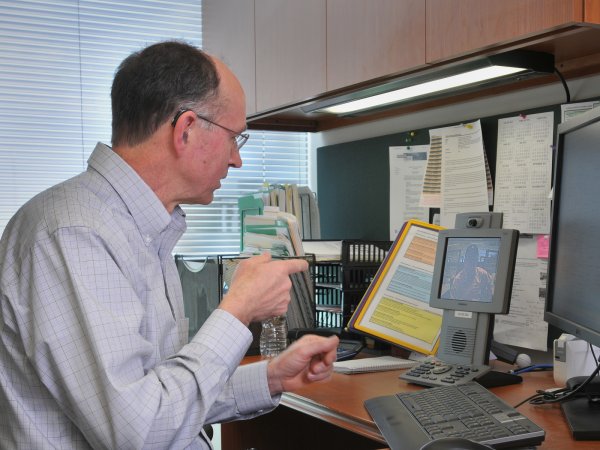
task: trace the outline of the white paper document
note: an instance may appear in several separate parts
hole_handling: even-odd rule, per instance
[[[480,121],[476,121],[471,123],[431,130],[430,135],[433,141],[434,137],[441,137],[441,153],[442,157],[441,172],[441,187],[440,226],[454,228],[456,214],[467,212],[489,212],[488,183]]]
[[[566,121],[582,113],[599,106],[600,105],[600,101],[591,101],[587,102],[582,102],[563,104],[561,106],[561,123]]]
[[[392,356],[381,356],[379,357],[361,358],[333,363],[334,371],[340,373],[349,374],[373,372],[411,368],[417,365],[418,362]]]
[[[501,343],[543,351],[547,351],[547,344],[548,324],[543,320],[546,285],[547,261],[537,257],[537,239],[531,236],[521,236],[519,242],[509,315],[495,315],[494,339]]]
[[[316,261],[341,261],[342,257],[342,241],[340,240],[333,241],[321,240],[317,240],[313,241],[302,241],[302,243],[305,254],[314,254]]]
[[[417,146],[399,146],[389,147],[390,187],[390,241],[394,240],[406,221],[412,219],[428,222],[429,218],[429,209],[419,205],[429,146],[425,145]]]
[[[549,195],[551,189],[552,167],[552,144],[554,129],[554,116],[551,112],[498,119],[498,131],[495,188],[494,211],[503,213],[503,227],[517,229],[523,234],[549,234],[551,201]]]

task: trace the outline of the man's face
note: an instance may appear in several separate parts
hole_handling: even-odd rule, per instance
[[[242,161],[235,138],[237,133],[241,133],[246,129],[245,114],[245,100],[243,91],[239,83],[232,73],[221,64],[217,64],[221,77],[218,100],[220,113],[210,119],[215,125],[197,116],[190,132],[192,151],[185,164],[189,166],[184,168],[186,175],[189,179],[187,184],[189,191],[186,196],[186,203],[208,204],[212,202],[214,197],[214,191],[221,187],[221,180],[227,177],[230,166],[237,168],[242,167]]]
[[[202,132],[207,135],[200,144],[194,157],[194,167],[197,175],[195,179],[198,196],[195,203],[206,204],[211,203],[214,197],[214,192],[221,187],[221,181],[227,177],[229,168],[234,167],[239,168],[242,164],[240,154],[233,136],[229,132],[219,129],[212,125],[207,126],[202,126]]]

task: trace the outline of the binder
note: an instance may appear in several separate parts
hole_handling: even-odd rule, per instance
[[[442,310],[430,307],[429,303],[438,232],[442,227],[415,220],[410,220],[405,223],[348,323],[348,330],[360,333],[427,355],[434,355],[438,349],[442,320]]]

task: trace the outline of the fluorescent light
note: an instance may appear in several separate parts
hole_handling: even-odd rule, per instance
[[[327,112],[337,114],[344,114],[399,102],[418,97],[459,87],[473,84],[521,72],[527,71],[527,68],[503,66],[490,66],[439,79],[426,82],[380,94],[335,105],[321,109],[319,112]]]
[[[479,57],[462,61],[457,61],[444,65],[429,66],[414,72],[364,84],[354,91],[351,86],[345,91],[306,104],[300,107],[304,113],[332,113],[342,117],[369,114],[369,110],[382,110],[392,107],[396,104],[420,102],[426,99],[441,98],[460,93],[473,92],[478,89],[521,81],[535,77],[548,75],[555,71],[553,54],[522,50],[514,50],[508,52]]]

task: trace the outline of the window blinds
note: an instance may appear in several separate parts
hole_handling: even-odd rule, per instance
[[[84,170],[89,155],[98,141],[110,144],[111,125],[110,106],[110,88],[116,67],[130,53],[152,43],[167,39],[179,39],[201,47],[202,31],[201,0],[180,0],[176,2],[157,0],[76,1],[72,0],[37,1],[32,0],[0,1],[0,144],[0,232],[20,205],[37,193]],[[189,218],[188,231],[175,252],[198,255],[239,251],[239,219],[237,215],[237,196],[260,189],[263,181],[271,182],[307,184],[307,135],[303,133],[279,133],[251,132],[251,139],[242,150],[243,169],[230,171],[230,176],[216,194],[214,203],[208,206],[184,206]]]

